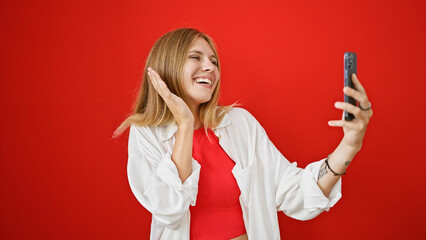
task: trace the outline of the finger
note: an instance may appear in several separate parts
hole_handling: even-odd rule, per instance
[[[153,86],[157,92],[160,90],[160,87],[157,79],[155,75],[154,76],[154,71],[153,69],[149,67],[148,70],[148,75],[152,84],[153,84]]]
[[[362,110],[360,108],[349,103],[343,102],[336,102],[335,105],[336,108],[341,110],[345,110],[345,111],[354,115],[356,119],[357,118],[360,119],[360,118],[364,118],[363,113],[362,115]]]
[[[152,85],[155,90],[160,96],[164,101],[165,99],[164,92],[161,87],[159,81],[155,75],[152,69],[150,68],[148,68],[148,75],[152,84]]]
[[[160,88],[156,79],[153,75],[152,72],[148,72],[148,75],[151,82],[152,86],[157,93],[160,94],[161,97]]]
[[[164,81],[162,80],[160,76],[156,71],[152,70],[151,73],[151,74],[155,80],[160,90],[167,92],[168,88]]]
[[[355,73],[353,73],[351,77],[352,79],[353,84],[354,84],[356,89],[362,93],[366,94],[364,87],[362,85],[357,77]]]
[[[158,93],[161,93],[161,90],[160,83],[156,75],[155,75],[153,70],[152,69],[149,73],[149,75],[153,84],[153,85],[155,89]]]
[[[357,130],[362,130],[361,127],[363,127],[359,124],[355,122],[342,120],[330,120],[332,121],[328,121],[328,125],[332,127],[344,127]]]
[[[151,83],[154,85],[156,84],[154,83],[156,83],[154,78],[152,74],[152,68],[148,67],[148,73],[147,73]],[[155,89],[155,86],[154,87]]]
[[[354,98],[356,100],[362,104],[362,106],[368,106],[369,104],[368,98],[367,98],[366,94],[358,91],[352,88],[348,87],[344,87],[343,92],[347,95]]]
[[[156,83],[158,89],[156,89],[159,94],[164,98],[162,99],[168,100],[172,97],[172,93],[171,92],[168,88],[164,81],[163,81],[158,73],[154,70],[153,71],[152,69],[151,74]]]

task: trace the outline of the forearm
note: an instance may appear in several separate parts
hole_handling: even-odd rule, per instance
[[[345,172],[347,168],[350,164],[355,155],[359,152],[361,146],[355,148],[349,146],[342,140],[339,145],[335,150],[330,156],[328,160],[329,165],[332,170],[337,173],[341,173]],[[330,193],[334,186],[340,178],[342,176],[335,176],[326,166],[325,161],[320,168],[317,184],[324,194],[324,195],[328,197]]]
[[[182,183],[191,175],[192,171],[192,156],[193,134],[193,124],[187,124],[179,126],[176,134],[176,138],[173,150],[172,156],[172,160],[175,164],[177,168],[179,175],[180,180],[181,178]]]

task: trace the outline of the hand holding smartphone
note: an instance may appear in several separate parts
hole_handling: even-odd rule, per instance
[[[355,53],[349,52],[345,52],[344,57],[344,86],[348,86],[354,89],[356,89],[353,84],[352,79],[352,75],[353,73],[357,74],[357,56]],[[355,99],[344,94],[344,102],[346,102],[356,106],[358,104],[357,103]],[[344,119],[347,121],[351,121],[354,117],[354,115],[345,111],[344,112]]]

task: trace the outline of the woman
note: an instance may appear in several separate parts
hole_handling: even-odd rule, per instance
[[[329,121],[330,126],[343,127],[344,137],[336,150],[325,159],[309,164],[305,169],[297,168],[296,163],[290,163],[274,146],[257,120],[246,110],[232,106],[218,106],[220,79],[220,64],[215,47],[210,37],[194,29],[179,29],[163,35],[154,45],[148,57],[139,96],[134,107],[134,113],[125,120],[116,132],[116,136],[130,126],[128,153],[128,176],[131,189],[138,200],[152,214],[151,239],[280,239],[277,211],[282,211],[288,216],[301,220],[311,219],[333,206],[341,197],[341,177],[361,146],[368,122],[372,114],[366,93],[356,77],[352,77],[357,90],[345,88],[344,92],[361,103],[359,107],[340,102],[335,103],[336,108],[355,114],[355,120],[348,122],[343,120]]]

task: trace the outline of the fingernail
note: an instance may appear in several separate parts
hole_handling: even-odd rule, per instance
[[[337,107],[339,107],[340,103],[339,105],[339,102],[335,102],[334,106]]]
[[[328,121],[328,125],[330,125],[331,127],[332,123],[331,121],[330,121]]]
[[[148,71],[151,71],[153,69],[150,67],[148,67]]]

